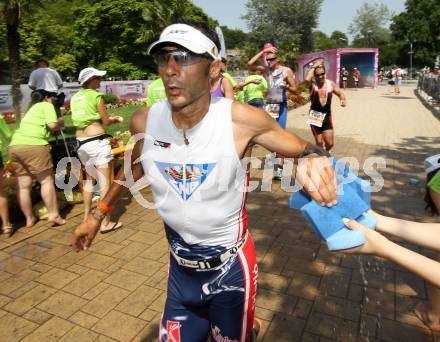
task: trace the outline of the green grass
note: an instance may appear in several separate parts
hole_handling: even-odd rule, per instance
[[[129,130],[129,124],[132,114],[142,106],[136,105],[128,105],[128,106],[117,108],[112,108],[108,110],[110,115],[115,115],[122,116],[125,120],[121,123],[116,124],[109,126],[105,126],[106,133],[113,135],[117,131],[123,132]],[[75,136],[75,128],[72,124],[71,115],[64,115],[65,125],[64,133],[66,137],[71,137]],[[11,124],[11,130],[13,129]]]

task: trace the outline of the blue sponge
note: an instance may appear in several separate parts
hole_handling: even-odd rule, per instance
[[[338,184],[338,204],[330,208],[321,206],[307,196],[303,191],[293,194],[290,199],[290,207],[296,209],[300,210],[312,226],[315,232],[319,235],[322,240],[326,240],[329,250],[334,250],[351,248],[364,244],[364,233],[347,229],[342,221],[342,217],[353,219],[370,228],[374,229],[376,225],[376,221],[375,217],[366,213],[370,208],[370,202],[371,198],[370,191],[371,187],[370,183],[355,176],[346,165],[332,160],[335,169],[336,177]]]
[[[357,219],[356,220],[356,221],[365,226],[369,228],[374,230],[377,224],[377,218],[367,213],[365,213]]]
[[[345,227],[340,230],[327,239],[327,246],[329,250],[334,251],[339,250],[348,249],[360,246],[365,243],[365,237],[363,233],[359,231],[353,231]]]
[[[291,208],[299,210],[305,205],[309,203],[312,200],[302,191],[300,191],[295,194],[291,196],[289,201],[290,207]]]

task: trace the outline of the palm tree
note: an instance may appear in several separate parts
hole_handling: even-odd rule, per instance
[[[18,30],[19,28],[22,10],[27,10],[34,5],[41,5],[40,0],[0,0],[0,12],[3,19],[6,24],[7,30],[7,39],[8,53],[12,85],[13,107],[18,121],[20,118],[20,102],[22,95],[20,89],[21,79],[20,56],[20,35]]]
[[[144,22],[139,35],[138,40],[140,42],[150,42],[159,35],[163,28],[167,26],[174,18],[179,16],[183,11],[183,6],[178,1],[172,0],[161,1],[157,0],[151,0],[146,3],[142,15]]]
[[[13,105],[17,120],[20,118],[20,102],[21,98],[20,83],[20,37],[18,32],[20,16],[20,6],[19,1],[10,1],[6,0],[1,2],[2,7],[1,7],[3,18],[6,24],[7,30],[7,37],[8,53],[11,76],[12,84]]]

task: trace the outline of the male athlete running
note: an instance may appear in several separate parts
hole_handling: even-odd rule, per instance
[[[135,181],[145,176],[149,177],[157,209],[165,224],[166,235],[170,246],[170,260],[167,298],[160,328],[160,341],[205,342],[210,335],[212,341],[249,341],[253,324],[258,272],[253,241],[247,230],[247,216],[245,206],[246,188],[249,178],[248,170],[242,163],[250,145],[255,143],[288,157],[298,157],[320,149],[284,130],[263,110],[224,98],[210,97],[210,77],[219,73],[218,44],[215,32],[202,23],[188,22],[168,26],[148,50],[157,63],[160,76],[164,82],[168,100],[154,104],[151,108],[143,108],[132,115],[131,134],[142,134],[143,140],[136,143],[130,165],[125,165],[126,170],[130,169]],[[306,191],[323,206],[336,204],[335,177],[327,157],[315,156],[306,158],[304,168],[297,169]],[[75,229],[73,247],[77,251],[89,248],[103,218],[127,188],[115,183],[87,220]],[[125,171],[121,170],[117,180],[125,181]]]
[[[322,60],[317,60],[308,72],[305,81],[310,84],[311,94],[311,105],[308,122],[310,126],[317,145],[329,151],[334,147],[334,128],[331,113],[331,106],[333,93],[337,95],[340,99],[340,105],[344,108],[346,105],[346,97],[342,90],[332,81],[326,79],[326,71]],[[314,76],[316,84],[311,83]]]

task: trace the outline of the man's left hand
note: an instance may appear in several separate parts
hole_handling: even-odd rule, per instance
[[[297,178],[303,186],[304,191],[308,193],[311,198],[321,205],[332,206],[337,204],[336,181],[335,173],[330,161],[327,157],[309,157],[305,158],[301,158],[298,165],[297,172]]]
[[[342,107],[346,107],[346,100],[342,100],[341,99],[340,104]]]

